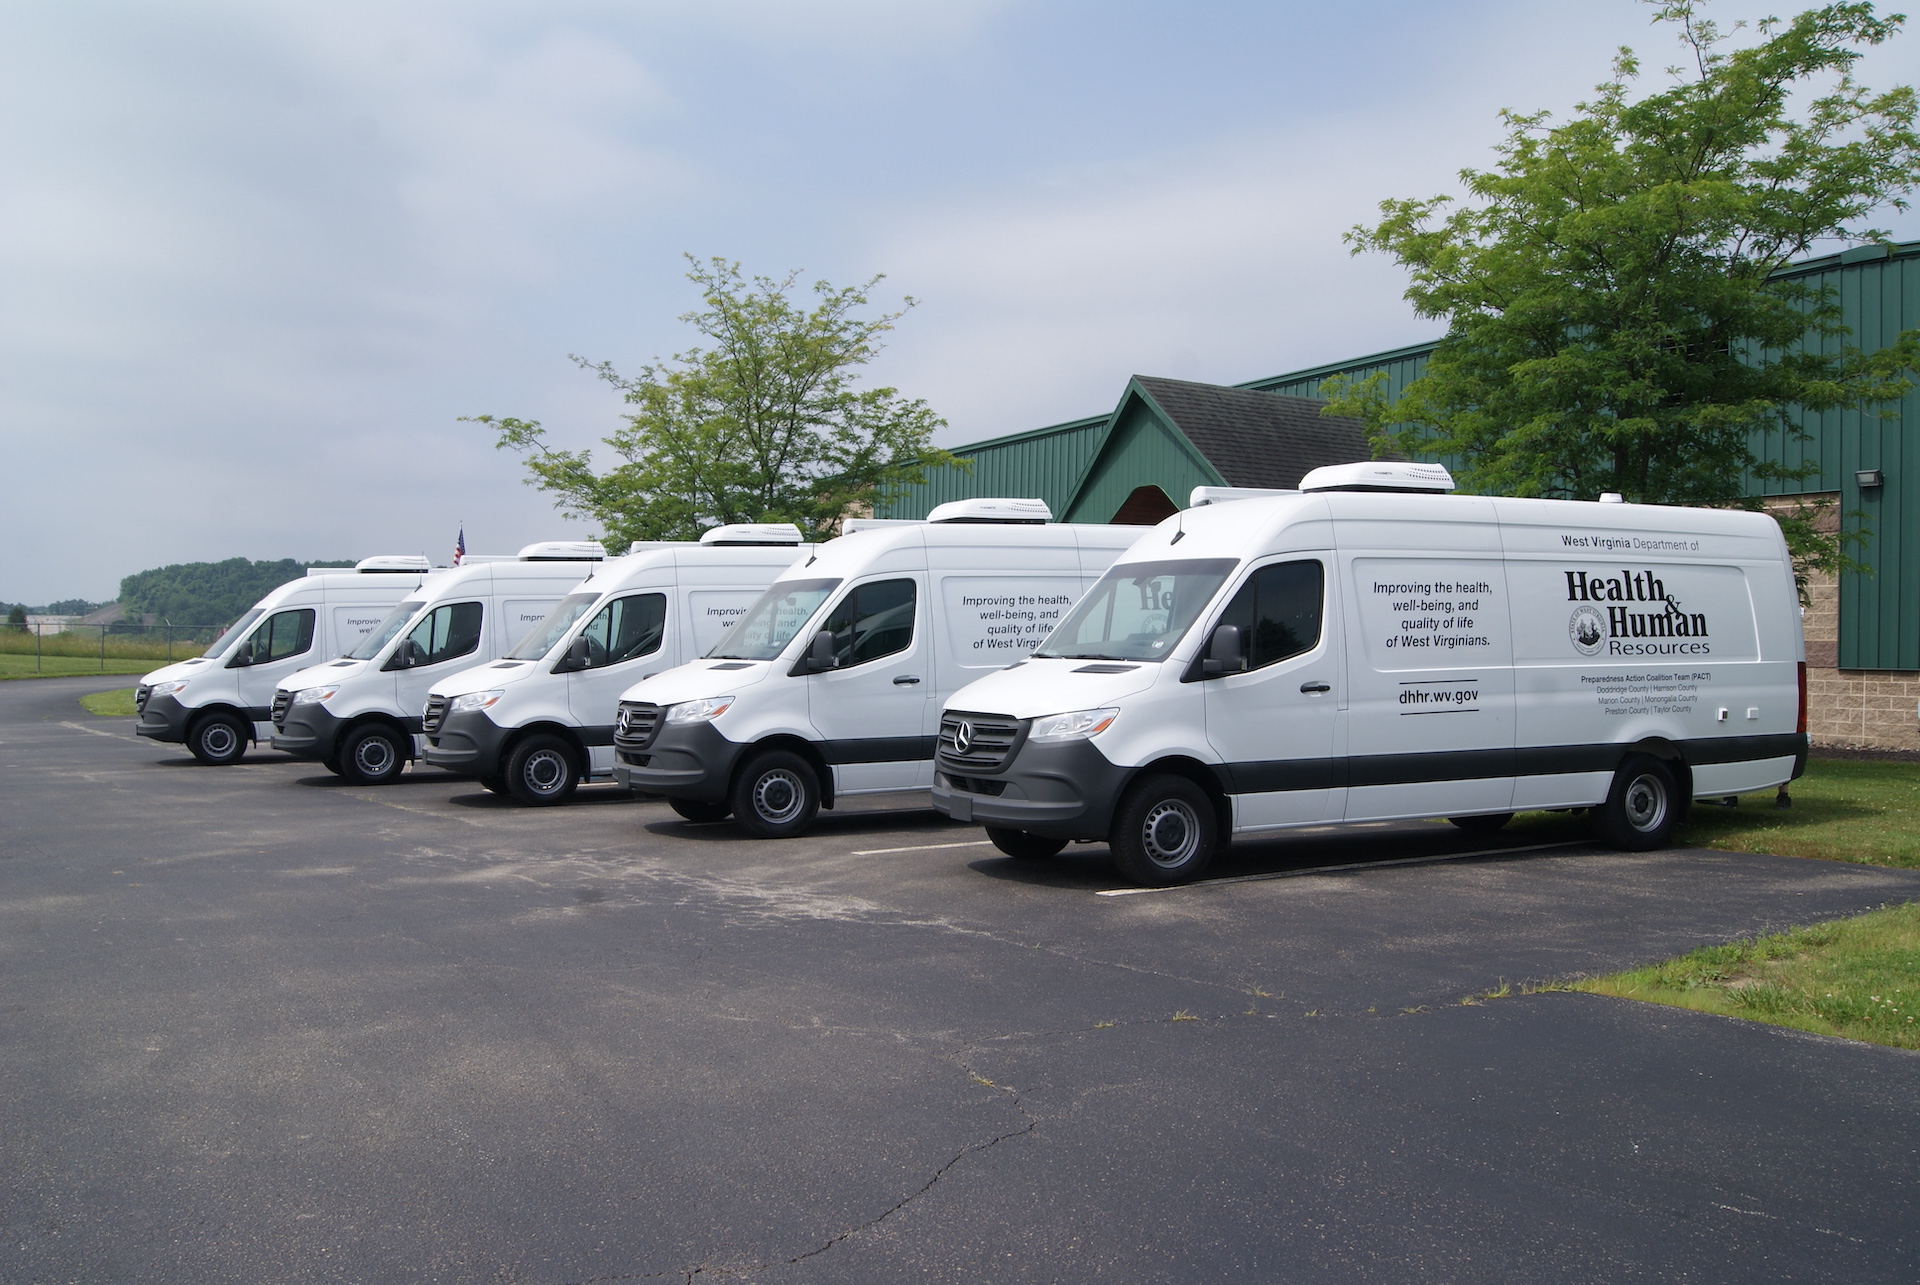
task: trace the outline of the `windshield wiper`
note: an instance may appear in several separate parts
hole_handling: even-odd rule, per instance
[[[1082,659],[1087,660],[1119,660],[1125,658],[1093,653],[1037,653],[1036,658]]]

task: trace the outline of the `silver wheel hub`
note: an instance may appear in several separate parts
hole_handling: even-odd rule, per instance
[[[1167,800],[1156,805],[1148,813],[1142,825],[1142,840],[1147,856],[1158,866],[1169,868],[1180,866],[1191,860],[1199,846],[1201,831],[1198,818],[1188,804],[1179,800]]]
[[[1625,816],[1630,826],[1636,831],[1645,833],[1657,830],[1664,820],[1667,812],[1667,792],[1662,781],[1650,774],[1644,774],[1635,778],[1628,786],[1623,801]]]
[[[216,723],[209,726],[201,735],[201,745],[206,752],[217,757],[231,753],[238,741],[231,727],[223,723]]]
[[[395,760],[391,745],[382,737],[374,736],[363,739],[355,749],[355,763],[362,771],[370,775],[379,775],[389,770]]]
[[[753,787],[753,803],[756,814],[769,824],[783,824],[797,817],[804,806],[805,790],[797,775],[785,769],[776,769],[760,776]]]
[[[523,775],[526,784],[532,791],[543,795],[556,792],[565,782],[569,767],[561,755],[553,751],[548,750],[539,752],[529,757],[524,766]]]

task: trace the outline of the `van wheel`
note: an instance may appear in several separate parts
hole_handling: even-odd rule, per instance
[[[1498,813],[1453,817],[1448,818],[1451,824],[1466,832],[1478,834],[1496,832],[1505,827],[1512,818],[1514,813]]]
[[[730,796],[731,811],[740,826],[758,838],[779,838],[795,836],[808,829],[818,810],[820,794],[817,778],[811,765],[799,755],[786,751],[769,751],[751,759],[737,777]]]
[[[505,782],[510,794],[525,805],[546,806],[565,802],[574,792],[579,774],[571,746],[556,736],[536,735],[521,741],[510,755],[505,774]]]
[[[479,778],[479,783],[492,794],[504,796],[510,794],[505,777],[493,776]]]
[[[1600,838],[1611,846],[1628,851],[1645,851],[1666,845],[1679,812],[1677,790],[1672,772],[1660,760],[1644,755],[1629,755],[1617,771],[1606,802],[1594,811],[1595,826]]]
[[[1212,861],[1217,845],[1217,820],[1213,802],[1200,787],[1184,777],[1157,774],[1138,783],[1128,792],[1117,811],[1109,842],[1116,864],[1122,874],[1136,883],[1152,886],[1179,884],[1198,878]]]
[[[1066,840],[1046,838],[1020,830],[986,827],[986,833],[988,838],[999,851],[1011,858],[1022,860],[1039,860],[1054,856],[1066,846]]]
[[[681,798],[669,798],[669,805],[679,816],[691,822],[706,823],[723,821],[732,811],[726,802],[712,802]]]
[[[398,778],[406,763],[405,748],[401,741],[401,734],[383,725],[371,724],[350,732],[338,750],[340,773],[347,780],[360,785],[384,785]]]
[[[195,726],[188,739],[189,749],[200,762],[210,765],[228,765],[239,761],[246,751],[250,729],[232,714],[217,712],[203,717]]]
[[[322,766],[332,774],[338,776],[344,773],[337,753],[322,760]]]

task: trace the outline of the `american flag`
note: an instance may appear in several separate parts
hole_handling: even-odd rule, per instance
[[[452,565],[457,566],[462,564],[466,551],[464,535],[464,524],[462,523],[459,531],[453,556]]]

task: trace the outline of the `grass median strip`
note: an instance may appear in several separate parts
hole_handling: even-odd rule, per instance
[[[136,717],[138,712],[134,704],[135,688],[125,688],[79,696],[79,703],[88,713],[105,717]]]
[[[1597,978],[1528,988],[1533,991],[1576,991],[1658,1003],[1907,1049],[1920,1049],[1920,903],[1906,903],[1855,917],[1699,950],[1659,964]]]

